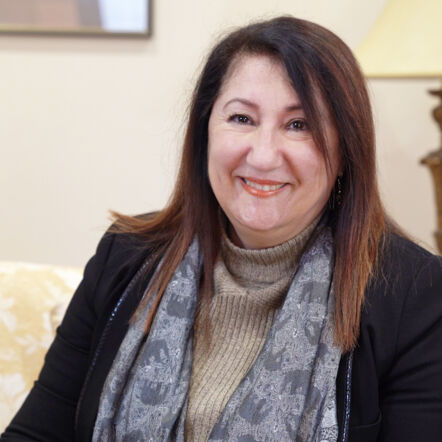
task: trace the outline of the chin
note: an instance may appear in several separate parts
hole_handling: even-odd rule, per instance
[[[271,213],[261,214],[257,214],[254,216],[249,216],[249,214],[243,214],[243,216],[238,217],[238,222],[244,228],[263,233],[267,233],[273,230],[279,230],[281,223],[281,217],[273,211]]]

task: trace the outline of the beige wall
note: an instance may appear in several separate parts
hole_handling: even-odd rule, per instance
[[[332,29],[354,48],[371,27],[385,0],[310,0],[272,0],[156,0],[153,9],[153,36],[147,40],[0,36],[0,260],[18,260],[75,265],[82,265],[93,252],[97,241],[107,225],[107,210],[111,208],[128,213],[138,213],[159,208],[165,203],[172,185],[184,122],[184,112],[196,74],[211,43],[223,31],[253,19],[288,13],[316,21]],[[436,218],[429,172],[417,163],[419,158],[438,144],[438,130],[428,113],[437,101],[427,97],[425,90],[438,84],[433,81],[371,81],[378,131],[380,178],[387,208],[411,234],[431,245]]]

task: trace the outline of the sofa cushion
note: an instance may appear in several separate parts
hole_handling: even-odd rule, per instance
[[[56,328],[60,322],[66,309],[68,303],[81,279],[82,273],[81,269],[35,264],[7,262],[0,262],[0,434],[8,424],[28,393],[41,368],[44,356],[54,336]]]

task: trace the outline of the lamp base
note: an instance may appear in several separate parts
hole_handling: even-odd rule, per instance
[[[437,218],[438,226],[435,235],[439,252],[442,253],[442,147],[437,150],[429,154],[421,160],[421,164],[426,164],[431,170],[435,187],[435,192],[437,211]],[[442,133],[442,101],[433,111],[433,115]],[[438,90],[430,90],[430,94],[438,96],[442,99],[442,89]]]
[[[442,253],[442,231],[440,230],[439,230],[434,233],[434,234],[436,238],[437,243],[439,251]]]

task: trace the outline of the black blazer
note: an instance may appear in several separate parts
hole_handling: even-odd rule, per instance
[[[393,442],[442,442],[442,260],[405,239],[392,234],[382,265],[384,276],[377,279],[368,287],[361,322],[361,331],[357,347],[353,352],[342,356],[337,379],[338,420],[340,432],[339,441],[364,442],[374,441]],[[128,321],[138,304],[150,275],[133,278],[150,252],[125,235],[106,234],[99,244],[96,254],[86,266],[84,277],[73,298],[46,357],[40,376],[20,410],[1,437],[1,441],[87,441],[91,439],[102,387],[128,326]]]

